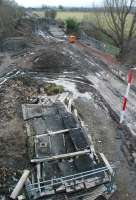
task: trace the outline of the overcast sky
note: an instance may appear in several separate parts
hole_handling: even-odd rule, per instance
[[[40,7],[42,5],[56,6],[60,5],[67,6],[71,6],[69,7],[75,6],[82,7],[80,6],[87,7],[91,7],[94,2],[96,6],[97,5],[100,5],[102,1],[103,0],[16,0],[16,2],[20,5],[27,7]]]

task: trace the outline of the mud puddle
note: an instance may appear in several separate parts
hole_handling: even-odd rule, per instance
[[[72,93],[74,98],[82,97],[90,99],[91,97],[88,92],[87,90],[81,92],[81,89],[78,89],[81,87],[82,89],[84,84],[84,88],[87,87],[85,88],[89,87],[88,88],[94,84],[90,83],[92,82],[86,79],[86,78],[82,76],[78,76],[73,73],[65,72],[62,74],[46,74],[46,78],[43,74],[42,76],[38,75],[34,77],[34,78],[40,82],[41,81],[51,83],[55,83],[57,85],[62,85],[64,87],[65,91],[71,92]]]

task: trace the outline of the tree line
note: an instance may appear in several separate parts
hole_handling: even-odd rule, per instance
[[[16,27],[21,17],[23,16],[24,12],[23,8],[18,6],[16,2],[13,0],[0,0],[0,40],[1,40],[9,36],[13,36],[16,30]]]

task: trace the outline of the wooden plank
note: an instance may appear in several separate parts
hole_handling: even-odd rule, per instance
[[[88,148],[89,145],[88,145],[84,136],[83,131],[84,130],[80,129],[78,130],[71,130],[70,133],[71,138],[76,150],[76,151],[80,151]]]
[[[36,163],[51,161],[61,159],[69,158],[79,156],[90,153],[90,150],[84,150],[82,151],[74,152],[65,154],[57,155],[49,157],[43,158],[39,158],[33,159],[32,158],[31,163]]]
[[[25,121],[32,119],[36,117],[41,117],[43,115],[42,110],[43,106],[39,104],[22,104],[22,107],[23,117]]]
[[[114,173],[114,172],[110,164],[107,159],[103,153],[100,153],[100,155],[103,161],[111,174],[112,176]]]

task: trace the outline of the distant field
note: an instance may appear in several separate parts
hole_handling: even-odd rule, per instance
[[[70,11],[72,12],[58,12],[57,15],[57,19],[60,19],[65,20],[70,17],[72,18],[76,18],[79,22],[84,21],[82,20],[87,19],[94,20],[96,18],[95,15],[95,13],[93,12],[74,12]]]
[[[95,20],[95,13],[93,12],[82,12],[78,11],[80,12],[74,11],[60,11],[56,13],[58,14],[57,15],[56,19],[66,20],[66,19],[70,17],[73,18],[78,19],[76,20],[80,22],[85,19],[89,20],[93,20],[91,21]],[[40,17],[44,17],[44,12],[40,11],[35,11],[34,13],[40,16]]]
[[[58,11],[57,14],[56,20],[57,19],[65,20],[70,17],[73,18],[78,19],[76,20],[80,22],[84,20],[88,21],[92,21],[92,22],[96,21],[96,13],[94,12],[86,12],[78,11],[80,12],[76,11]],[[102,11],[101,13],[100,11],[99,15],[101,15],[101,21],[103,24],[104,25],[106,24],[105,19]],[[32,13],[34,13],[40,16],[40,17],[44,17],[44,12],[40,11],[35,11]],[[132,19],[132,15],[129,15],[128,20],[127,26],[126,29],[128,28]]]

